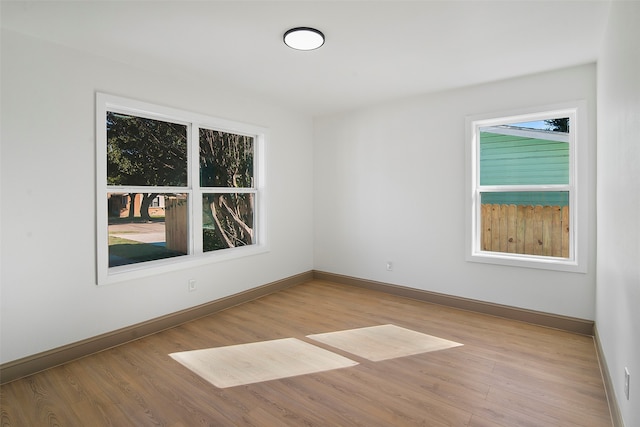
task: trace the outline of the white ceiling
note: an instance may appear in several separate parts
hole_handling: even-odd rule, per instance
[[[391,99],[487,82],[596,61],[608,14],[609,1],[588,0],[430,1],[237,1],[103,1],[1,1],[2,27],[147,69],[207,79],[235,86],[312,115],[325,114]],[[282,43],[283,32],[294,26],[312,26],[326,33],[326,44],[318,50],[305,52],[294,51]]]

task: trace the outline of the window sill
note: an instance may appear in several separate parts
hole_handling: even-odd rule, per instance
[[[215,263],[257,255],[269,252],[269,247],[265,245],[251,245],[253,246],[227,249],[196,255],[187,255],[179,257],[163,259],[159,260],[108,268],[106,277],[98,277],[97,285],[108,285],[157,275]]]
[[[571,259],[560,258],[544,256],[513,254],[508,253],[480,251],[467,255],[466,260],[472,262],[500,265],[515,267],[540,269],[578,273],[586,273],[587,271],[585,266]]]

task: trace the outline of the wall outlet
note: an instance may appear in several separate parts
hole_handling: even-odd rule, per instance
[[[625,372],[625,377],[624,388],[626,399],[629,400],[630,377],[630,375],[629,371],[627,367],[626,366],[624,370]]]
[[[196,280],[194,279],[190,279],[188,282],[188,291],[191,292],[192,292],[196,290]]]
[[[389,271],[393,271],[393,263],[391,261],[387,261],[386,264],[386,270]]]

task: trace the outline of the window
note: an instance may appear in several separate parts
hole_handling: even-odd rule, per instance
[[[172,270],[180,267],[253,254],[266,250],[264,217],[263,152],[265,129],[103,94],[97,94],[97,228],[98,284],[109,283]]]
[[[468,140],[468,188],[467,211],[468,217],[467,236],[468,248],[467,259],[471,261],[570,271],[585,271],[584,263],[578,262],[584,243],[578,225],[583,219],[579,209],[578,184],[578,146],[584,138],[584,125],[578,121],[581,117],[580,108],[576,105],[567,108],[542,110],[515,115],[467,118]]]

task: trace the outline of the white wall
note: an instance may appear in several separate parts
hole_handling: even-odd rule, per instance
[[[589,213],[595,213],[595,132],[596,82],[595,65],[591,64],[559,71],[408,99],[316,119],[314,143],[315,268],[319,270],[485,301],[593,320],[595,313],[595,215],[590,215],[588,226],[589,244],[587,274],[559,272],[465,262],[465,116],[551,104],[582,99],[586,100],[589,118],[588,139],[581,142],[589,157]],[[385,261],[394,262],[394,271],[388,272],[385,268]]]
[[[312,120],[213,81],[194,81],[137,69],[3,30],[2,37],[2,59],[1,254],[1,363],[13,360],[203,303],[312,269]],[[95,236],[95,91],[103,92],[270,128],[270,138],[267,142],[267,185],[269,189],[268,231],[271,251],[265,254],[108,286],[96,287]],[[197,292],[187,292],[187,280],[197,279]]]
[[[598,200],[597,301],[596,324],[616,396],[626,427],[640,426],[640,25],[640,3],[613,1],[611,7],[610,17],[598,65],[598,178],[597,182]],[[631,374],[630,400],[626,399],[624,392],[624,370],[627,366]]]

